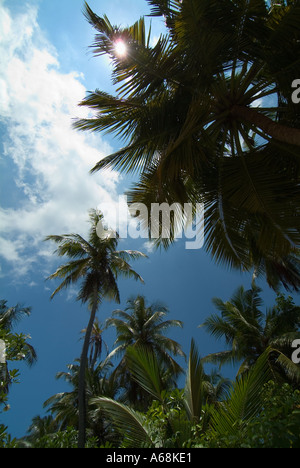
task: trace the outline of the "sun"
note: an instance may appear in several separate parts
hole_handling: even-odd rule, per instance
[[[114,45],[114,49],[117,56],[121,58],[124,58],[127,54],[127,46],[123,40],[122,39],[118,39],[120,40],[115,41]]]

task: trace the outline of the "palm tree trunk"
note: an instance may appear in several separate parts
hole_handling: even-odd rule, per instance
[[[86,329],[84,342],[81,355],[80,362],[79,378],[78,387],[78,406],[79,416],[78,427],[79,431],[78,440],[78,448],[85,448],[86,430],[86,401],[85,380],[85,376],[87,364],[88,356],[88,352],[90,341],[91,334],[97,310],[98,306],[97,299],[97,291],[95,291],[95,295],[93,304],[88,325]]]
[[[253,124],[257,127],[261,129],[265,133],[275,139],[281,142],[294,145],[300,146],[300,129],[285,126],[274,121],[268,117],[262,114],[255,109],[243,106],[234,105],[231,110],[231,114],[235,117]]]

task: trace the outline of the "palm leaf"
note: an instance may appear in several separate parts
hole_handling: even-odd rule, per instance
[[[153,443],[151,432],[147,426],[146,420],[144,416],[136,411],[125,405],[112,399],[101,397],[91,399],[91,404],[96,405],[100,411],[104,411],[111,419],[116,428],[124,438],[124,444],[126,448],[132,447],[133,448],[137,448],[154,447],[154,441]]]
[[[228,399],[226,403],[213,412],[212,417],[212,429],[215,434],[222,435],[241,435],[246,429],[248,423],[260,412],[263,407],[263,403],[260,397],[263,389],[264,384],[268,382],[272,376],[268,362],[268,358],[271,351],[268,348],[259,358],[254,366],[247,375],[239,378],[235,381],[232,388]]]
[[[290,358],[281,352],[274,350],[279,355],[277,359],[278,364],[283,368],[286,374],[291,381],[296,381],[299,385],[300,379],[300,369],[298,365],[293,362]]]
[[[22,319],[25,315],[30,317],[31,311],[31,307],[24,307],[19,304],[13,307],[7,307],[7,301],[1,300],[0,303],[0,325],[1,329],[9,330]]]
[[[127,261],[134,260],[142,258],[147,258],[149,257],[145,254],[139,251],[131,250],[123,250],[119,251],[115,251],[114,254],[115,255],[121,258],[127,262]]]
[[[156,399],[162,402],[162,395],[163,387],[160,372],[160,370],[157,359],[153,352],[145,347],[141,346],[129,346],[126,351],[126,361],[133,378],[139,385]]]
[[[185,403],[188,416],[190,420],[195,422],[199,422],[202,413],[203,399],[203,391],[204,371],[199,354],[196,347],[194,340],[192,340],[191,345],[188,366],[185,388]]]
[[[180,11],[181,3],[183,3],[179,0],[147,0],[147,1],[151,7],[151,12],[152,16],[164,16],[168,15],[169,17],[172,13],[174,15]]]

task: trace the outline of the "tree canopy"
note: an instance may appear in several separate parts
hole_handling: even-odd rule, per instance
[[[298,289],[300,284],[299,265],[299,175],[300,107],[292,99],[292,84],[300,74],[300,1],[292,0],[268,3],[263,0],[148,0],[152,16],[162,16],[165,21],[166,31],[153,46],[143,18],[130,27],[114,26],[106,16],[100,17],[86,4],[84,13],[96,32],[93,48],[95,55],[108,54],[113,62],[112,79],[117,88],[115,96],[98,89],[87,95],[80,105],[90,108],[94,113],[93,117],[76,121],[75,127],[81,130],[111,132],[125,143],[122,148],[98,162],[91,172],[110,167],[126,172],[139,173],[140,179],[128,193],[130,202],[143,202],[148,206],[153,202],[203,203],[205,210],[205,247],[215,260],[235,268],[247,270],[255,269],[257,275],[263,274],[274,289],[283,284],[286,288]],[[122,40],[126,46],[126,53],[119,54],[115,44]]]

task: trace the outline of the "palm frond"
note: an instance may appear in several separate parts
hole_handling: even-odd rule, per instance
[[[159,365],[156,357],[152,351],[142,346],[132,346],[126,349],[126,361],[133,378],[139,385],[156,399],[162,402],[162,395],[163,387],[161,378]]]
[[[212,414],[212,427],[214,432],[220,435],[225,434],[229,436],[243,433],[246,428],[248,423],[259,413],[263,407],[263,403],[261,399],[261,395],[264,384],[268,382],[272,376],[269,366],[268,359],[270,351],[268,348],[260,357],[254,367],[250,370],[248,374],[239,378],[234,382],[230,393],[229,398],[225,404]]]
[[[122,276],[128,278],[132,278],[136,280],[137,281],[138,279],[141,283],[145,283],[142,277],[133,269],[132,268],[129,263],[128,263],[120,257],[116,255],[113,255],[111,259],[111,269],[115,275],[116,279],[120,276]]]
[[[58,255],[58,256],[62,256],[66,255],[71,258],[80,258],[90,253],[90,254],[95,252],[95,250],[91,244],[90,244],[78,234],[68,234],[64,235],[49,235],[43,240],[48,241],[52,241],[59,245],[58,246],[54,253]]]
[[[114,256],[119,257],[126,261],[127,262],[131,260],[136,260],[142,258],[148,258],[148,256],[146,254],[139,251],[131,250],[119,250],[121,251],[116,250],[115,252],[114,250]]]
[[[51,295],[51,299],[58,293],[62,290],[77,282],[80,278],[81,280],[87,272],[89,260],[85,258],[78,260],[74,260],[58,267],[56,271],[47,278],[47,280],[54,279],[63,278],[63,280],[60,284],[54,291]]]
[[[112,421],[116,428],[124,438],[124,442],[125,448],[147,448],[154,447],[154,443],[152,439],[152,434],[148,427],[144,416],[131,408],[121,403],[111,399],[102,397],[91,399],[91,404],[96,405],[100,411],[104,411]]]
[[[2,300],[0,303],[0,327],[3,329],[8,330],[12,329],[14,325],[18,323],[24,316],[30,316],[31,312],[31,307],[25,307],[20,304],[12,307],[7,307],[7,301]]]
[[[191,421],[198,422],[201,416],[203,404],[204,404],[203,391],[204,371],[200,356],[196,347],[194,340],[192,340],[191,344],[185,388],[185,401],[187,413]]]
[[[285,373],[291,381],[293,381],[299,384],[300,382],[300,370],[299,365],[295,364],[289,357],[282,353],[279,353],[279,355],[277,359],[278,364],[284,369]]]
[[[154,16],[166,16],[170,17],[170,15],[174,15],[180,11],[181,3],[183,3],[179,0],[147,0],[147,1],[151,7],[151,15]]]

